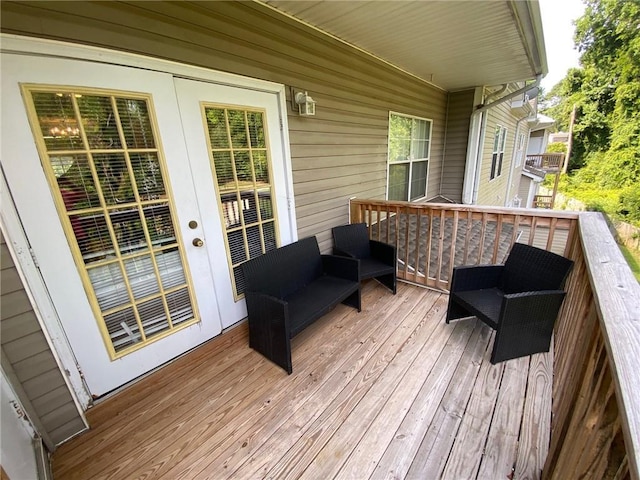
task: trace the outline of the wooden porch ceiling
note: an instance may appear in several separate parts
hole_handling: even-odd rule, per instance
[[[400,283],[396,297],[372,281],[364,286],[362,313],[341,305],[293,339],[293,373],[291,377],[248,347],[246,326],[237,327],[92,408],[88,414],[91,430],[60,447],[53,456],[54,479],[108,479],[164,478],[171,479],[335,478],[508,479],[532,479],[539,478],[548,449],[551,405],[551,354],[536,355],[493,366],[488,361],[493,338],[490,329],[474,319],[444,324],[448,295]]]

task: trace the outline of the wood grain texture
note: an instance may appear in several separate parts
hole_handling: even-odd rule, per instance
[[[91,430],[61,446],[52,458],[55,479],[126,479],[348,478],[436,478],[467,451],[473,479],[482,465],[482,447],[492,429],[490,412],[519,425],[527,408],[519,408],[519,418],[510,419],[512,403],[548,405],[548,401],[521,398],[511,400],[530,376],[551,379],[537,371],[549,362],[535,361],[536,373],[530,372],[529,361],[514,362],[514,375],[495,375],[505,369],[490,366],[491,330],[474,319],[445,324],[447,295],[401,283],[395,296],[372,280],[364,285],[362,312],[339,306],[293,340],[293,354],[297,369],[289,376],[248,347],[245,324],[220,336],[93,407],[88,414]],[[508,442],[496,442],[495,455],[511,458],[520,439],[509,436]],[[483,417],[484,433],[465,427],[474,424]],[[430,469],[436,456],[439,474]],[[548,395],[550,386],[535,391]],[[493,429],[503,429],[502,420]]]
[[[568,294],[560,314],[556,330],[554,397],[551,443],[542,478],[547,479],[564,478],[568,475],[590,478],[640,478],[638,467],[640,452],[640,406],[638,394],[640,390],[640,377],[637,372],[637,359],[640,352],[640,289],[600,214],[582,214],[579,222],[580,236],[569,243],[567,251],[576,264],[567,285]]]

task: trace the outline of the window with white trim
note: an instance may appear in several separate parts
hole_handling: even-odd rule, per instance
[[[507,134],[507,128],[497,125],[495,130],[494,143],[493,147],[491,168],[490,175],[490,180],[499,177],[501,175]]]
[[[388,172],[387,195],[387,200],[412,201],[426,196],[429,157],[430,153],[430,142],[432,121],[427,119],[394,113],[390,113],[389,120]]]

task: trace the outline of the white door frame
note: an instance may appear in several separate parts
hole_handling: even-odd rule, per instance
[[[46,286],[32,255],[31,250],[5,179],[4,172],[0,166],[0,200],[2,207],[0,211],[0,225],[7,245],[14,259],[15,265],[42,331],[71,394],[84,423],[88,429],[88,424],[83,412],[88,408],[92,401],[92,397],[83,379],[74,355],[61,324],[56,310],[51,300]]]
[[[285,174],[285,193],[288,210],[279,211],[279,215],[286,216],[290,231],[287,236],[293,240],[297,239],[291,159],[288,131],[286,98],[284,85],[182,64],[175,62],[150,58],[144,56],[94,47],[78,45],[70,43],[4,34],[0,34],[0,52],[7,53],[34,54],[55,58],[64,58],[89,61],[106,64],[137,68],[171,74],[178,77],[219,84],[245,88],[275,94],[278,99],[279,114],[281,127],[280,138]],[[73,354],[67,342],[66,336],[56,315],[50,315],[50,311],[45,311],[41,318],[43,329],[51,338],[59,355],[61,370],[70,372],[69,380],[79,406],[85,410],[92,399],[85,388]],[[12,227],[7,227],[7,243],[15,244],[20,234],[15,231],[17,225],[22,227],[16,211],[11,213],[5,200],[6,184],[3,184],[2,218],[7,217]],[[34,281],[29,273],[27,278],[34,297],[34,308],[42,310],[47,308],[48,293],[43,281]],[[26,249],[23,243],[16,259],[23,271],[34,269],[39,277],[30,253],[27,241],[25,237]]]

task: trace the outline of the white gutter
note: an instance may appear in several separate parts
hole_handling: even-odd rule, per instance
[[[515,97],[524,93],[533,88],[538,87],[542,78],[542,74],[537,74],[535,80],[534,84],[529,84],[490,103],[482,105],[473,112],[470,119],[470,129],[464,178],[463,184],[462,201],[465,204],[475,204],[477,199],[482,161],[482,151],[481,144],[485,134],[486,124],[486,117],[482,114],[486,111]],[[474,105],[475,101],[476,97],[474,97]]]

